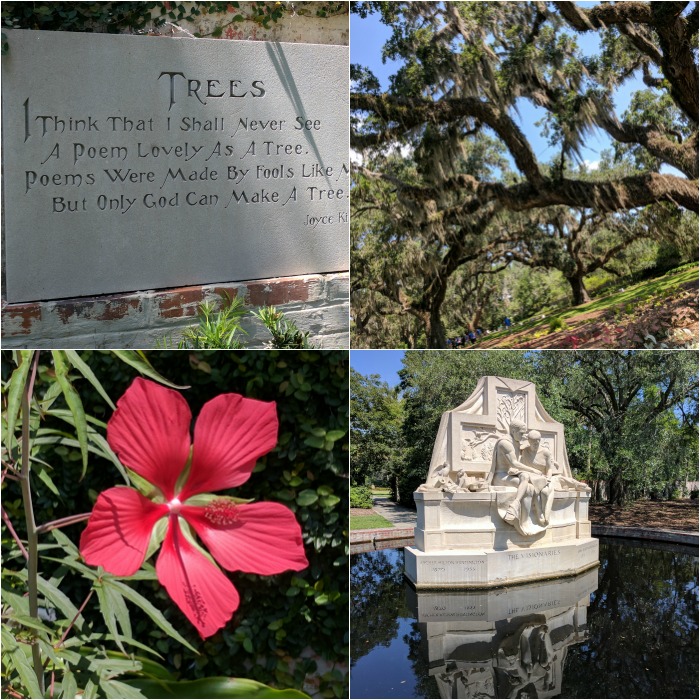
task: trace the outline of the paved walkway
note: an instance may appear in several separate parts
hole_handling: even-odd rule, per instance
[[[417,520],[417,515],[416,511],[397,504],[391,501],[386,497],[375,497],[373,500],[373,510],[397,526],[408,527],[415,527]]]

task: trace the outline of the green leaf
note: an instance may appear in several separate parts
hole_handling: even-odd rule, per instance
[[[75,698],[78,691],[77,682],[74,675],[70,670],[66,670],[63,675],[61,686],[63,698]]]
[[[89,366],[86,364],[75,350],[64,350],[66,357],[72,366],[82,374],[95,388],[113,410],[116,410],[116,407]]]
[[[301,506],[306,506],[310,505],[314,503],[318,500],[318,495],[316,491],[312,489],[305,489],[299,493],[296,499],[297,504]]]
[[[39,466],[33,469],[33,471],[48,488],[53,494],[60,498],[60,494],[58,489],[49,475],[46,470],[51,466],[39,459],[30,457],[30,461]]]
[[[68,373],[69,369],[62,351],[52,350],[51,352],[54,362],[54,366],[56,373],[56,379],[60,385],[67,404],[73,416],[76,432],[82,455],[82,468],[81,479],[84,478],[87,469],[88,457],[87,421],[81,399],[77,391],[73,386],[68,378]]]
[[[35,618],[28,615],[23,615],[13,614],[12,620],[20,624],[25,627],[42,631],[48,634],[52,634],[52,630],[45,626],[42,622]]]
[[[135,368],[139,373],[167,386],[177,389],[186,389],[190,386],[178,385],[173,383],[163,377],[154,369],[148,361],[143,351],[121,350],[112,350],[113,354],[118,358],[127,364]]]
[[[325,441],[323,437],[318,437],[312,436],[304,440],[304,444],[313,448],[319,449],[324,447]]]
[[[119,681],[111,679],[100,678],[100,686],[104,692],[104,696],[108,699],[121,699],[125,698],[141,700],[145,700],[148,697],[144,695],[136,688],[123,681]]]
[[[23,394],[30,368],[34,351],[20,351],[21,363],[12,373],[7,390],[7,407],[6,411],[7,431],[6,445],[11,444],[16,422],[20,409]]]
[[[326,440],[332,441],[334,442],[342,438],[346,434],[347,430],[331,430],[326,433]]]
[[[212,700],[231,698],[246,698],[250,700],[261,698],[308,698],[309,696],[299,691],[292,689],[278,690],[252,680],[221,677],[211,677],[193,681],[184,681],[130,680],[128,684],[144,693],[149,698],[171,698],[175,699],[208,698]]]
[[[100,610],[108,630],[114,639],[120,650],[126,654],[119,631],[117,627],[117,609],[122,606],[121,615],[123,620],[123,611],[125,604],[120,594],[112,587],[100,581],[97,581],[92,585],[98,596]],[[123,633],[126,633],[121,619],[120,624]],[[127,636],[131,637],[130,628],[130,623],[126,622],[129,626],[129,632]],[[128,611],[126,611],[126,618],[128,622]]]
[[[120,593],[128,600],[135,604],[149,616],[153,622],[171,637],[185,646],[193,652],[198,653],[196,649],[185,640],[166,619],[161,612],[146,599],[122,582],[110,579],[109,584],[115,586]]]
[[[28,692],[28,697],[37,698],[43,697],[39,685],[34,669],[28,657],[30,646],[18,643],[3,625],[2,630],[2,645],[4,654],[9,655],[11,659],[23,685]]]

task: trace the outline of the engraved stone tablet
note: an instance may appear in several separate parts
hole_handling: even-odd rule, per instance
[[[4,170],[5,262],[8,301],[17,302],[196,284],[348,270],[348,47],[295,44],[12,30],[3,30],[10,50],[2,59],[2,102]]]

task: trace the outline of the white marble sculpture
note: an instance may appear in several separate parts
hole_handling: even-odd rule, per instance
[[[472,395],[460,406],[443,414],[435,444],[427,479],[414,494],[418,512],[418,525],[415,531],[415,547],[406,549],[406,574],[417,587],[443,587],[492,585],[574,574],[597,563],[598,541],[591,538],[588,517],[589,486],[573,478],[566,453],[563,425],[550,417],[537,397],[533,383],[499,377],[482,377]],[[470,557],[468,568],[454,557],[456,551]],[[439,566],[440,553],[446,553],[447,568]]]

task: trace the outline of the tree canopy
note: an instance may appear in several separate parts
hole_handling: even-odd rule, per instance
[[[401,63],[385,94],[369,69],[354,64],[351,69],[351,147],[363,154],[353,173],[353,313],[359,335],[368,328],[372,318],[388,312],[411,317],[423,327],[429,347],[445,347],[440,315],[453,274],[467,264],[476,269],[469,278],[491,274],[516,259],[563,270],[576,303],[587,298],[582,276],[607,264],[632,241],[650,235],[643,222],[698,211],[698,123],[697,2],[615,2],[584,9],[571,2],[356,2],[352,10],[363,17],[375,11],[393,29],[382,55]],[[584,164],[581,150],[592,135],[603,133],[613,143],[608,167],[591,169]],[[520,124],[523,106],[536,107],[543,116],[538,123],[550,146],[543,162]],[[621,114],[615,106],[631,75],[643,81]],[[607,231],[604,249],[584,254],[581,232],[587,239]],[[593,35],[597,49],[583,51],[579,42]],[[406,321],[402,334],[412,333]]]

